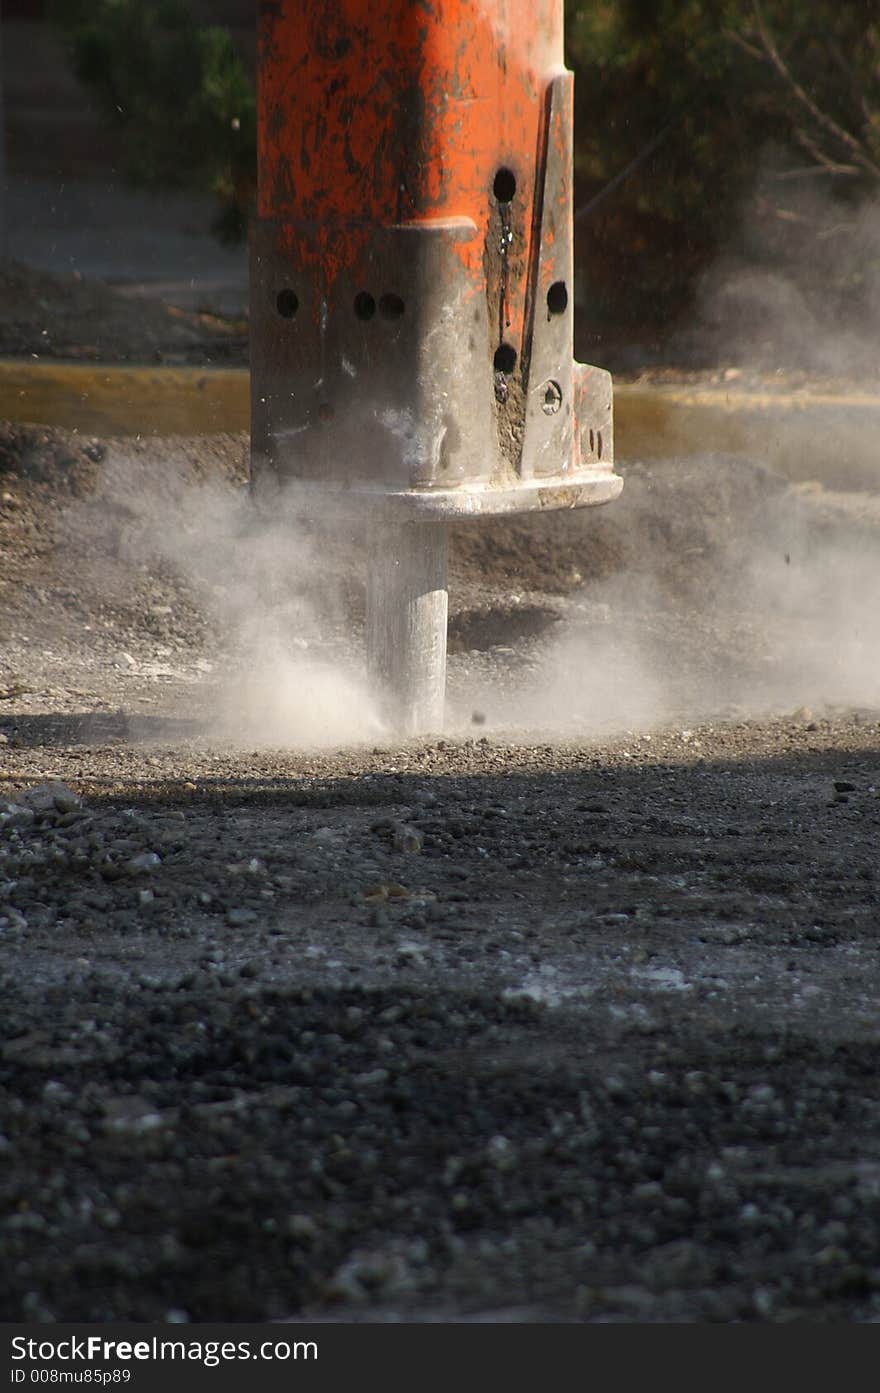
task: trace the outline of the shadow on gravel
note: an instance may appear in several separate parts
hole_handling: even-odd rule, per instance
[[[352,1312],[525,1308],[534,1319],[593,1321],[872,1321],[880,1309],[877,1043],[874,1020],[880,749],[841,747],[698,762],[693,753],[622,768],[602,753],[537,747],[515,752],[477,744],[356,754],[343,777],[338,756],[255,755],[251,774],[217,770],[208,751],[122,745],[119,763],[77,756],[69,780],[83,795],[95,845],[72,824],[25,821],[5,845],[0,1030],[0,1318],[41,1320],[269,1320],[305,1312],[343,1320]],[[49,751],[78,728],[94,740],[94,716],[22,718],[22,730]],[[522,993],[522,971],[559,989],[559,1006]],[[417,855],[395,821],[356,810],[386,806],[422,844]]]
[[[860,821],[880,822],[880,747],[802,746],[741,756],[733,748],[729,758],[640,750],[638,761],[589,746],[507,743],[498,733],[493,740],[441,740],[434,745],[362,748],[339,752],[234,748],[216,745],[210,725],[195,720],[121,714],[20,715],[6,722],[10,756],[20,751],[82,749],[68,776],[90,801],[192,804],[206,799],[231,806],[356,808],[388,804],[435,817],[450,797],[488,823],[526,815],[533,825],[562,816],[624,812],[630,823],[703,819],[714,833],[726,807],[761,831],[761,824],[779,823],[779,835],[790,836],[797,821],[809,828],[816,809],[858,803]],[[36,782],[27,772],[12,773],[12,760],[0,776],[0,787]],[[90,750],[100,757],[93,769],[85,756]],[[68,774],[57,772],[42,778],[64,779]]]
[[[10,715],[4,719],[0,712],[0,728],[6,732],[11,746],[31,749],[105,746],[109,744],[139,745],[151,742],[176,743],[192,739],[207,733],[206,723],[191,719],[134,715],[120,712],[38,714]]]
[[[485,652],[497,647],[510,645],[529,639],[539,638],[560,622],[561,616],[558,610],[546,606],[533,605],[517,607],[493,608],[483,610],[467,610],[450,615],[448,626],[448,651],[453,654],[472,651]]]
[[[44,1003],[52,1025],[36,1031],[29,1010],[13,1012],[0,1056],[0,1096],[19,1105],[5,1119],[13,1148],[2,1183],[9,1221],[0,1306],[6,1320],[161,1320],[182,1309],[190,1320],[260,1320],[376,1305],[405,1311],[433,1299],[460,1313],[491,1304],[530,1303],[566,1319],[727,1321],[868,1318],[877,1238],[876,1167],[863,1163],[864,1111],[877,1106],[876,1050],[866,1043],[827,1047],[783,1031],[709,1030],[681,1018],[666,1043],[644,1035],[626,1062],[598,1046],[587,1016],[564,1018],[523,1004],[445,991],[273,990],[248,981],[229,990],[198,983],[118,987],[95,978]],[[80,1027],[86,1016],[100,1023],[89,1036]]]

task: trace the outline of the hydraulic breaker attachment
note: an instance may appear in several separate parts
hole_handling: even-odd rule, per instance
[[[258,39],[258,215],[252,238],[251,303],[252,477],[255,492],[280,485],[297,510],[360,518],[373,539],[368,591],[367,660],[391,725],[404,734],[437,729],[442,722],[446,625],[446,522],[492,514],[603,503],[616,497],[622,482],[613,472],[611,380],[607,372],[573,362],[572,207],[572,75],[564,69],[562,0],[260,0]]]

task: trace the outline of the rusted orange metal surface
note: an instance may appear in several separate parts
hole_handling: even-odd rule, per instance
[[[456,252],[470,275],[472,293],[482,293],[483,258],[493,184],[499,168],[516,178],[521,223],[532,227],[536,189],[531,170],[541,157],[544,94],[550,77],[563,71],[562,4],[518,0],[482,5],[471,0],[339,0],[335,3],[264,5],[260,32],[259,215],[284,221],[290,250],[296,255],[299,222],[318,224],[322,231],[312,261],[329,286],[342,268],[356,265],[370,227],[425,223],[445,218],[470,219],[474,231],[456,244]],[[527,287],[527,245],[522,245],[509,267],[503,320],[513,342],[521,343]],[[550,139],[562,139],[558,120]]]
[[[258,219],[254,242],[252,316],[255,457],[286,478],[384,491],[431,490],[451,513],[517,508],[510,491],[538,479],[567,485],[583,484],[578,502],[604,501],[620,488],[611,468],[610,378],[571,362],[573,299],[571,280],[571,78],[563,62],[562,0],[260,0],[258,39]],[[553,506],[549,487],[522,500],[522,507]]]

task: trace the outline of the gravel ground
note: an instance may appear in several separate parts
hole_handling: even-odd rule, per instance
[[[835,453],[822,452],[822,483],[790,487],[749,459],[705,457],[627,465],[622,500],[602,510],[485,524],[452,532],[447,729],[421,741],[395,742],[375,719],[362,686],[363,538],[256,517],[245,494],[246,439],[89,440],[56,430],[0,422],[0,1319],[35,1321],[875,1322],[880,1315],[880,1072],[877,1068],[877,827],[880,823],[879,500],[840,488]],[[123,361],[246,361],[246,327],[153,304],[133,319],[124,294],[4,265],[0,352]]]
[[[395,743],[372,721],[357,683],[362,584],[356,538],[322,538],[254,519],[242,491],[245,440],[99,441],[9,425],[0,432],[0,987],[1,1315],[4,1320],[446,1320],[602,1322],[868,1322],[880,1317],[880,1088],[877,1058],[880,712],[871,593],[880,536],[875,498],[788,487],[752,463],[718,458],[629,468],[621,503],[590,513],[494,524],[453,534],[449,729],[422,741]]]

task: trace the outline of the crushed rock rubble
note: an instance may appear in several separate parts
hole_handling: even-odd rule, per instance
[[[841,1041],[830,1006],[811,1036],[772,1027],[789,974],[755,918],[758,903],[772,904],[785,878],[767,865],[739,907],[741,922],[706,924],[684,861],[667,882],[668,903],[629,903],[658,874],[643,829],[667,844],[695,834],[704,859],[713,816],[717,864],[735,809],[683,808],[661,820],[658,796],[670,807],[670,777],[608,780],[602,767],[557,785],[553,805],[537,810],[530,792],[456,778],[431,798],[417,754],[414,775],[392,763],[384,802],[380,782],[351,783],[346,803],[336,781],[302,780],[298,802],[276,813],[230,800],[220,824],[194,778],[184,804],[82,794],[60,781],[32,782],[0,805],[0,985],[5,1005],[0,1027],[0,1310],[8,1319],[228,1319],[463,1318],[480,1309],[516,1309],[524,1320],[714,1321],[873,1320],[880,1309],[880,1178],[863,1141],[879,1106],[867,1011],[842,982],[855,1034]],[[833,933],[788,932],[787,954],[845,953],[861,931],[841,910]],[[867,833],[874,799],[852,774],[856,806],[830,803],[833,776],[818,781],[815,806]],[[556,928],[541,910],[541,932],[515,895],[534,894],[539,874],[553,887]],[[502,861],[515,889],[506,915],[488,913]],[[577,864],[603,904],[563,896]],[[767,993],[764,1029],[744,1021],[741,1004]],[[483,745],[458,756],[492,762]],[[681,942],[674,962],[660,943]]]

